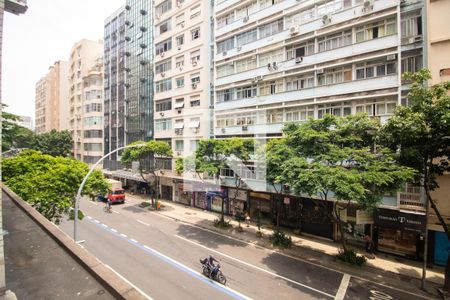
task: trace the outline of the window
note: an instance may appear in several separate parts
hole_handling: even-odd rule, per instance
[[[177,28],[182,27],[186,26],[185,25],[185,16],[183,12],[182,14],[181,14],[177,16],[176,17],[176,26]]]
[[[309,75],[305,75],[290,77],[286,78],[286,90],[289,91],[298,90],[306,88],[314,87],[314,74],[307,74]]]
[[[190,19],[192,19],[199,16],[201,13],[200,5],[198,5],[196,6],[192,8],[191,7],[190,14]]]
[[[191,64],[192,63],[200,61],[200,50],[197,50],[190,53],[191,60]]]
[[[280,80],[263,82],[259,87],[260,93],[261,96],[273,94],[283,92],[283,81],[282,79]]]
[[[266,113],[266,123],[282,123],[283,121],[283,111],[280,109],[277,109],[273,110],[267,110]]]
[[[102,138],[103,136],[103,131],[101,130],[85,130],[84,133],[84,138]]]
[[[184,43],[184,34],[177,36],[176,39],[176,46],[179,47],[183,45]]]
[[[234,48],[234,37],[232,37],[230,38],[225,40],[217,43],[217,53],[222,53],[229,50]]]
[[[171,60],[170,58],[165,60],[161,62],[160,62],[155,65],[155,73],[158,74],[163,73],[161,72],[166,72],[170,70],[171,70]]]
[[[346,67],[342,67],[326,69],[324,73],[317,76],[318,78],[318,86],[322,85],[335,84],[353,80],[352,79],[352,70],[351,66],[344,66]]]
[[[217,102],[225,102],[230,101],[235,99],[234,96],[234,89],[226,89],[217,92]]]
[[[176,68],[180,68],[184,66],[184,55],[176,57]]]
[[[306,121],[314,117],[314,106],[309,106],[307,107],[298,107],[290,109],[286,112],[285,117],[285,121],[290,122],[302,121]]]
[[[269,63],[280,62],[284,60],[284,53],[283,49],[279,49],[277,50],[276,50],[260,54],[259,59],[259,66],[267,66]]]
[[[193,85],[196,84],[200,83],[200,73],[194,73],[196,74],[191,74],[190,79],[191,77],[191,82]]]
[[[256,57],[254,58],[249,58],[237,61],[236,62],[236,72],[243,72],[249,70],[255,69],[257,66],[256,61]]]
[[[200,126],[200,117],[193,117],[195,118],[190,118],[190,120],[188,126],[190,128],[199,128]]]
[[[237,46],[241,46],[252,42],[257,40],[257,30],[256,28],[236,35],[236,44]]]
[[[284,0],[260,0],[260,9],[263,9],[271,6],[278,3],[282,2]]]
[[[369,24],[367,24],[364,26],[360,26],[356,28],[356,42],[360,42],[377,38],[382,37],[396,33],[396,18],[391,18],[389,19]]]
[[[87,151],[103,151],[103,147],[101,143],[86,143],[83,145],[84,150]]]
[[[175,143],[175,151],[183,151],[184,149],[184,140],[176,140]]]
[[[175,104],[174,108],[176,109],[180,109],[184,108],[184,98],[178,98],[175,100]]]
[[[102,125],[103,121],[103,117],[97,116],[93,116],[95,117],[87,117],[83,119],[83,124],[86,126],[98,125]]]
[[[199,38],[200,38],[200,28],[196,28],[196,29],[191,30],[191,40],[195,40]]]
[[[181,88],[184,87],[184,77],[180,77],[175,79],[176,81],[176,86],[177,88]]]
[[[85,105],[85,113],[96,112],[102,112],[102,104],[98,103],[90,103]]]
[[[160,55],[158,54],[168,51],[172,49],[172,42],[170,38],[166,40],[159,43],[155,45],[155,49],[156,55]]]
[[[337,48],[349,45],[352,43],[352,31],[350,30],[346,30],[346,31],[331,35],[319,38],[318,39],[318,52],[328,51]]]
[[[223,77],[226,76],[233,74],[234,74],[234,65],[233,63],[229,63],[221,66],[218,66],[216,70],[217,70],[217,78]]]
[[[168,79],[162,80],[155,83],[155,91],[156,93],[168,91],[172,89],[171,79],[170,78]]]
[[[250,15],[251,14],[256,12],[258,8],[257,7],[257,1],[253,1],[245,6],[241,7],[236,10],[236,19],[240,19]]]
[[[167,111],[172,109],[172,103],[171,99],[163,99],[165,100],[160,100],[155,102],[155,111],[158,112]]]
[[[283,31],[283,19],[281,19],[276,21],[259,27],[259,30],[260,38],[264,38],[270,36],[271,36],[282,31]]]
[[[175,122],[174,129],[178,131],[182,131],[184,128],[184,120],[182,119],[179,119],[175,120]]]
[[[196,151],[197,148],[199,143],[199,140],[191,140],[190,143],[190,149],[192,152]]]
[[[321,119],[323,118],[328,114],[340,117],[350,115],[351,113],[351,103],[349,102],[345,102],[341,103],[337,103],[324,105],[319,105],[318,108],[318,118]]]
[[[421,68],[422,70],[422,55],[415,55],[417,56],[403,57],[402,56],[401,67],[401,71],[402,73],[407,72],[411,72],[413,73],[419,71]]]
[[[157,34],[160,35],[171,30],[171,19],[167,19],[167,20],[163,22],[159,25],[157,27]]]
[[[248,86],[244,87],[241,87],[236,89],[236,99],[240,99],[251,98],[255,97],[257,94],[257,90],[256,86]]]
[[[287,48],[287,60],[306,56],[314,54],[314,41],[309,41],[309,42],[296,45]]]
[[[155,120],[155,130],[158,131],[162,131],[171,130],[172,128],[172,123],[171,119],[158,119],[160,120]]]
[[[191,96],[190,105],[192,107],[200,106],[200,99],[192,99],[192,98]]]
[[[356,113],[365,113],[371,116],[392,115],[396,106],[397,102],[395,99],[381,99],[379,100],[371,100],[361,101],[357,102],[356,106],[355,107]]]
[[[234,20],[234,12],[230,12],[230,13],[224,16],[218,18],[217,21],[217,27],[218,29],[223,27],[229,24],[231,24]]]
[[[170,10],[171,10],[172,6],[172,0],[165,0],[155,8],[155,14],[156,16],[160,16],[164,13]]]
[[[420,12],[415,12],[415,13],[408,15],[403,18],[402,17],[401,26],[401,33],[402,37],[410,37],[415,36],[422,35],[422,19],[420,15]]]
[[[318,6],[317,10],[318,14],[318,16],[321,16],[334,13],[342,9],[342,0],[333,0]]]

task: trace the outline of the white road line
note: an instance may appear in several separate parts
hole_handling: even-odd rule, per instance
[[[195,245],[216,253],[220,255],[228,258],[250,267],[271,275],[275,277],[280,278],[287,281],[305,288],[316,292],[334,299],[334,296],[325,292],[316,289],[288,278],[277,274],[262,268],[253,265],[228,255],[213,249],[207,247],[200,244],[187,239],[178,235],[175,235],[175,237],[179,238],[187,242],[191,243]]]
[[[106,264],[103,264],[117,275],[123,280],[133,287],[138,291],[145,297],[150,300],[154,300],[150,296],[145,293],[140,289],[128,280],[115,270],[113,268]]]
[[[345,296],[349,283],[351,276],[345,273],[342,279],[342,280],[335,298],[335,300],[343,300]]]
[[[90,201],[88,202],[90,203],[97,206],[98,204],[98,203]]]
[[[95,219],[93,219],[94,222],[99,224],[101,222],[99,220]]]
[[[144,225],[149,226],[151,226],[149,224],[144,222],[140,220],[135,220],[138,222]]]
[[[117,214],[121,214],[120,213],[114,210],[111,211],[115,213]]]
[[[127,238],[127,235],[126,235],[122,233],[120,233],[121,236]]]
[[[94,219],[90,216],[87,216],[85,217],[91,220]]]
[[[130,242],[131,241],[135,243],[138,243],[138,241],[134,239],[130,238]]]
[[[117,230],[113,228],[110,228],[110,230],[116,233],[117,233]]]
[[[106,228],[109,227],[105,224],[102,224],[100,225]]]

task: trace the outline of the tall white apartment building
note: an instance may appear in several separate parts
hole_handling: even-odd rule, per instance
[[[392,113],[396,105],[405,104],[408,86],[401,79],[401,72],[406,71],[415,71],[423,67],[423,1],[375,0],[334,0],[330,1],[298,0],[220,0],[216,2],[214,15],[216,27],[214,32],[215,42],[215,116],[214,131],[217,138],[234,136],[267,138],[279,136],[284,123],[292,121],[304,121],[310,118],[321,119],[326,114],[341,116],[363,112],[384,122]]]
[[[212,34],[211,27],[212,7],[210,1],[194,0],[190,1],[178,0],[156,0],[155,5],[154,40],[155,47],[154,60],[154,100],[155,140],[167,141],[172,147],[175,158],[186,156],[194,151],[199,140],[210,136],[212,114],[209,108],[211,104],[212,76],[211,62],[212,58]],[[172,160],[162,161],[165,169],[172,170]],[[168,187],[165,193],[167,198],[171,193]],[[175,192],[175,201],[177,198],[177,192]]]

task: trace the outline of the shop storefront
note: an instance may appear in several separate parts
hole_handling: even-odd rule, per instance
[[[262,193],[256,192],[249,192],[249,200],[250,218],[255,221],[257,220],[258,212],[260,212],[261,216],[261,222],[268,224],[271,222],[272,216],[272,207],[271,194]]]
[[[377,250],[420,260],[423,259],[423,250],[424,244],[423,233],[425,229],[425,223],[426,219],[425,214],[380,208],[374,211],[374,240]]]
[[[224,213],[227,214],[229,213],[229,204],[227,196],[226,191],[225,189],[221,188],[221,191],[209,192],[208,191],[206,195],[208,203],[208,208],[212,211],[220,213],[222,212],[222,201],[223,203]]]
[[[175,202],[181,203],[190,206],[193,198],[192,186],[193,185],[189,183],[185,183],[181,180],[177,180],[175,183]]]
[[[173,199],[173,187],[168,185],[161,185],[161,198],[163,199],[172,201]]]
[[[327,214],[326,210],[331,213],[332,211],[333,203],[331,202],[316,200],[316,203],[310,199],[304,198],[302,199],[303,205],[302,214],[301,231],[313,235],[323,237],[329,239],[333,239],[333,233],[334,223],[330,219]],[[316,205],[320,203],[320,206]]]
[[[194,195],[194,206],[201,209],[207,210],[208,208],[208,204],[206,195],[208,194],[205,192],[195,192]]]
[[[272,222],[276,225],[278,217],[279,225],[281,226],[298,229],[301,228],[302,204],[302,202],[300,198],[285,195],[275,194],[273,197],[273,211]]]
[[[232,188],[228,188],[228,196],[230,203],[230,214],[234,216],[238,211],[242,213],[243,213],[247,212],[248,206],[248,194],[247,190],[244,190]]]
[[[374,221],[372,214],[365,210],[361,210],[355,205],[349,205],[346,210],[342,211],[344,215],[343,217],[341,213],[341,220],[347,223],[347,233],[346,237],[349,244],[356,245],[360,247],[365,247],[366,241],[363,239],[366,234],[373,238],[373,234],[372,230]],[[339,231],[336,228],[336,236],[339,237],[340,235]]]

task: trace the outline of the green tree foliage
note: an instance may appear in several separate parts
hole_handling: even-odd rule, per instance
[[[28,202],[44,216],[51,221],[58,224],[64,215],[67,215],[73,206],[75,197],[78,189],[84,177],[88,172],[88,167],[85,163],[69,158],[59,157],[55,157],[33,150],[25,150],[15,157],[4,159],[2,167],[3,171],[3,181],[16,193],[23,199]],[[95,171],[88,180],[82,195],[89,194],[106,193],[109,187],[107,182],[100,171]]]
[[[18,125],[17,122],[20,121],[20,117],[16,115],[6,112],[2,111],[1,115],[2,119],[2,152],[15,149],[22,148],[29,148],[34,140],[34,132],[24,127]],[[2,109],[6,107],[6,105],[2,104]]]
[[[132,148],[128,148],[123,151],[121,159],[122,163],[126,164],[130,164],[135,161],[139,161],[139,170],[141,178],[152,188],[153,192],[151,195],[151,199],[156,209],[157,205],[159,189],[159,178],[160,176],[158,171],[161,170],[161,165],[158,163],[157,158],[166,157],[172,157],[172,152],[171,148],[169,144],[165,142],[152,140],[147,142],[139,141],[135,142],[129,145],[137,145],[142,144],[143,146],[136,147]],[[154,185],[143,175],[147,172],[154,176]],[[147,165],[148,169],[144,171],[144,166]],[[156,198],[153,197],[154,194]]]
[[[417,172],[416,183],[423,187],[431,207],[436,214],[449,240],[450,236],[449,228],[442,216],[430,192],[438,188],[437,177],[450,171],[448,157],[450,157],[450,82],[446,82],[429,87],[427,82],[431,77],[429,70],[422,70],[415,74],[405,73],[403,78],[411,81],[411,89],[407,99],[411,102],[410,106],[403,106],[396,109],[395,113],[383,127],[381,131],[380,139],[387,147],[400,152],[399,163],[414,168]],[[445,284],[444,289],[450,293],[450,254],[446,269]]]
[[[344,223],[340,217],[342,210],[346,209],[351,202],[356,203],[364,209],[373,209],[378,205],[385,193],[396,190],[400,184],[414,177],[414,170],[396,165],[395,154],[388,149],[378,147],[375,154],[373,150],[374,134],[379,127],[365,115],[348,116],[342,119],[328,114],[323,120],[312,120],[299,124],[287,124],[284,129],[286,146],[293,150],[290,158],[286,157],[280,169],[276,169],[279,173],[277,180],[288,184],[299,194],[307,195],[338,226],[344,251],[348,250],[345,240]],[[333,199],[333,208],[330,212],[328,207],[316,199],[329,200]]]
[[[34,140],[31,147],[32,148],[41,152],[47,154],[54,156],[61,156],[66,157],[70,155],[73,146],[73,142],[72,138],[70,134],[67,130],[63,131],[51,130],[51,131],[37,135]]]

